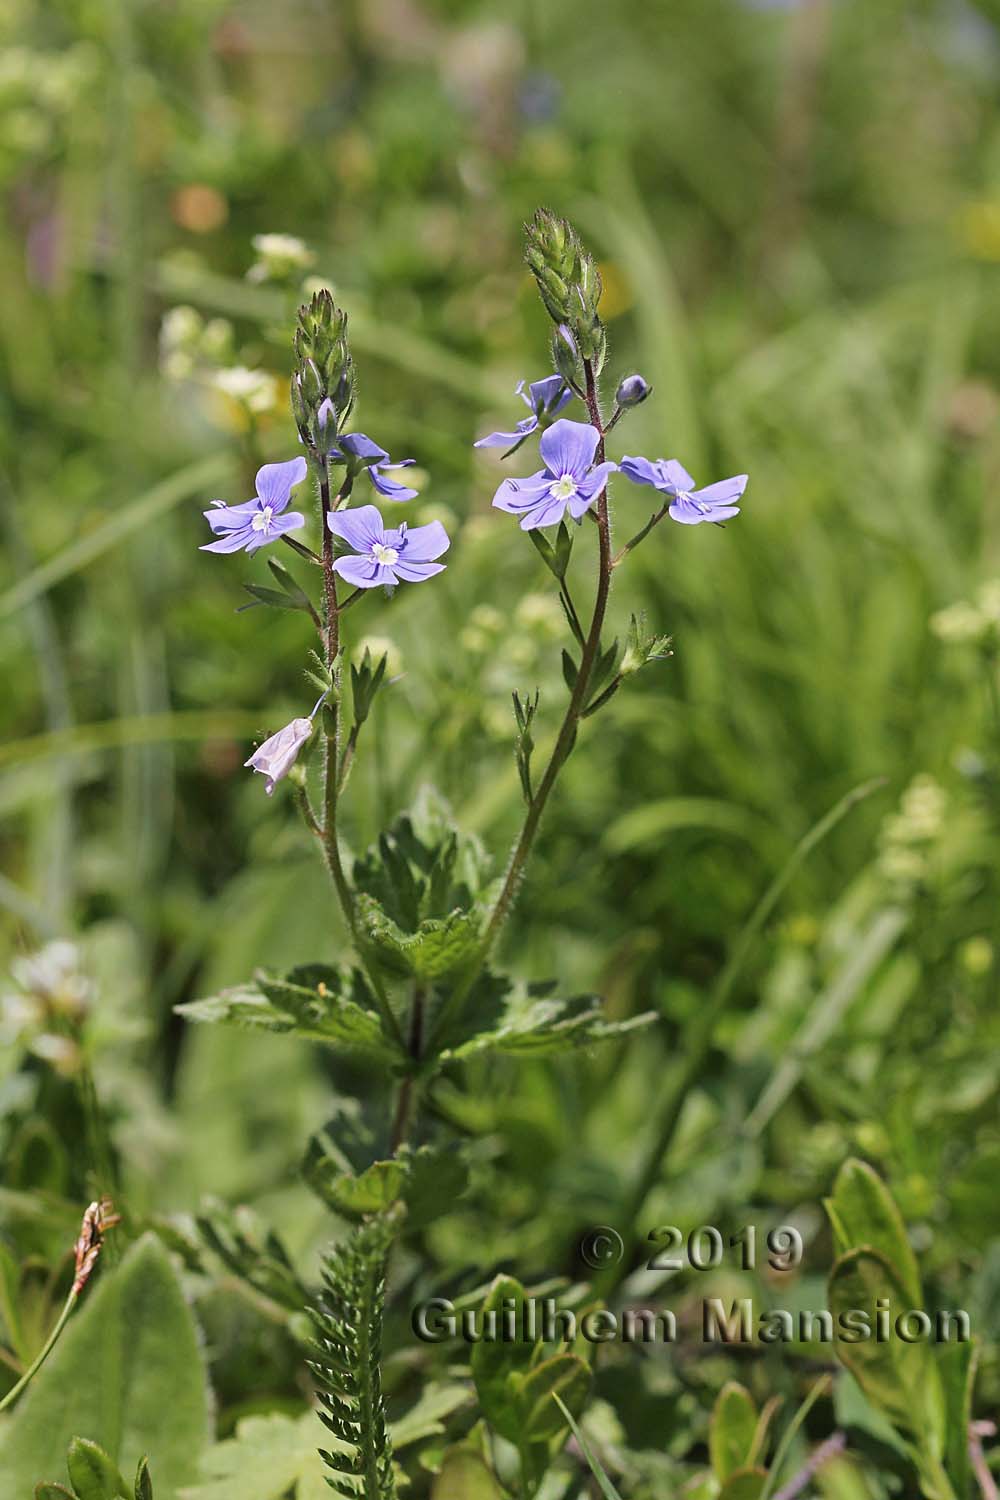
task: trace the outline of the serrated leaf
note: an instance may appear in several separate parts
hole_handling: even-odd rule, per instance
[[[202,1482],[181,1491],[177,1500],[282,1500],[290,1493],[297,1500],[317,1500],[331,1493],[326,1482],[323,1462],[318,1451],[316,1415],[309,1411],[296,1420],[277,1413],[245,1418],[237,1424],[235,1436],[211,1448],[202,1459]]]
[[[362,896],[358,902],[359,919],[364,938],[386,968],[395,973],[408,975],[427,983],[448,977],[466,967],[478,950],[483,918],[481,910],[464,911],[456,910],[443,919],[429,918],[422,921],[414,932],[404,932],[371,896]]]
[[[877,1299],[888,1298],[891,1318],[914,1307],[894,1270],[879,1252],[864,1247],[850,1251],[835,1263],[829,1280],[829,1305],[835,1328],[835,1352],[858,1382],[871,1402],[919,1447],[940,1458],[944,1445],[943,1400],[938,1371],[930,1347],[925,1343],[906,1343],[893,1333],[884,1343],[873,1336],[854,1343],[844,1338],[842,1318],[850,1313],[865,1312],[874,1330]]]
[[[317,1194],[335,1213],[353,1220],[359,1220],[368,1215],[384,1211],[401,1197],[408,1173],[407,1164],[398,1160],[376,1161],[358,1175],[343,1170],[328,1156],[319,1151],[311,1151],[303,1167],[304,1177]]]
[[[73,1438],[81,1432],[102,1446],[116,1465],[131,1473],[145,1451],[155,1454],[158,1484],[167,1500],[179,1486],[193,1479],[208,1436],[208,1398],[203,1359],[194,1321],[167,1253],[153,1234],[136,1243],[115,1270],[104,1269],[47,1361],[0,1434],[0,1467],[12,1495],[30,1495],[33,1486],[52,1470],[53,1455],[66,1452]]]
[[[399,1054],[391,1039],[385,1035],[378,1012],[360,1003],[349,993],[366,994],[362,979],[350,971],[315,965],[294,970],[284,978],[261,973],[253,983],[224,990],[216,996],[176,1006],[177,1012],[194,1021],[204,1023],[232,1023],[246,1027],[284,1033],[294,1033],[298,1037],[336,1047],[366,1051],[393,1060]]]
[[[840,1253],[865,1245],[878,1251],[893,1269],[907,1299],[906,1308],[918,1309],[922,1306],[923,1296],[917,1261],[907,1236],[904,1222],[890,1191],[870,1166],[854,1157],[844,1162],[837,1175],[828,1207],[832,1208],[831,1220],[838,1236]]]
[[[522,996],[510,1006],[499,1027],[475,1035],[441,1054],[441,1060],[466,1057],[487,1051],[495,1051],[515,1055],[541,1055],[619,1038],[654,1023],[658,1017],[651,1011],[621,1022],[606,1021],[596,997],[579,997],[569,1000],[547,999],[526,1002]]]
[[[129,1500],[128,1491],[123,1478],[117,1467],[99,1445],[87,1439],[74,1437],[69,1446],[66,1462],[70,1479],[79,1500]]]
[[[721,1483],[733,1473],[751,1463],[753,1457],[758,1423],[757,1408],[749,1392],[736,1382],[729,1382],[721,1390],[714,1405],[709,1426],[709,1452],[712,1469]]]

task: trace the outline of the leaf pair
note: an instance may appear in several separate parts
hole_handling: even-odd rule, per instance
[[[153,1500],[153,1492],[147,1457],[142,1457],[139,1461],[134,1483],[131,1487],[127,1485],[118,1468],[99,1445],[89,1440],[76,1437],[70,1443],[66,1463],[72,1489],[68,1489],[60,1483],[39,1483],[34,1490],[35,1500]]]

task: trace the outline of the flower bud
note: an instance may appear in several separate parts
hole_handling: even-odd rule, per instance
[[[629,408],[637,406],[646,400],[653,390],[651,386],[640,374],[633,374],[626,377],[620,382],[615,395],[616,404],[622,408]]]

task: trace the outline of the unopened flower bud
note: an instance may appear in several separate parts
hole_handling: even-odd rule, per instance
[[[616,404],[622,408],[629,408],[637,406],[647,399],[652,390],[651,386],[640,374],[633,374],[624,378],[618,386],[615,396]]]

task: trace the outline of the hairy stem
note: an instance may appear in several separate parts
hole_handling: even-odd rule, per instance
[[[414,1098],[414,1077],[410,1073],[400,1082],[390,1139],[390,1151],[394,1156],[406,1139],[412,1122]],[[409,1022],[408,1051],[415,1064],[420,1062],[423,1040],[424,1011],[426,992],[423,986],[417,985],[414,989]]]
[[[590,681],[599,650],[610,591],[612,567],[612,548],[606,486],[597,500],[594,513],[599,535],[599,558],[597,584],[591,621],[583,643],[580,666],[559,732],[543,774],[528,806],[523,824],[510,858],[501,888],[493,907],[474,961],[464,979],[457,985],[439,1011],[434,1033],[437,1038],[468,995],[514,903],[547,803],[561,770],[573,748],[579,723],[585,712]],[[593,365],[588,359],[584,363],[586,383],[585,398],[591,422],[601,434],[595,457],[596,465],[605,459],[604,433]]]

